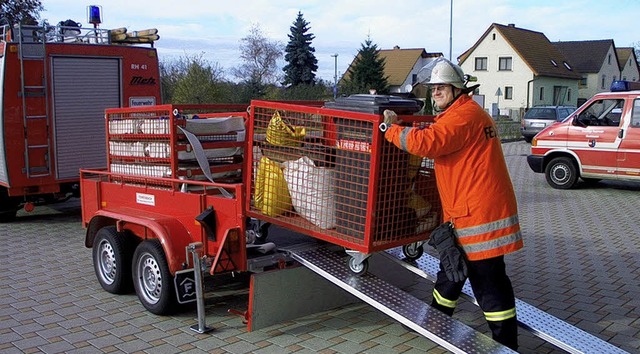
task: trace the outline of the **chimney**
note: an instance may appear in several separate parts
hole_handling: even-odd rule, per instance
[[[399,50],[401,48],[397,45],[396,45],[392,48],[395,50]]]
[[[509,25],[508,23],[508,27],[515,28],[515,24],[514,23],[510,23]]]

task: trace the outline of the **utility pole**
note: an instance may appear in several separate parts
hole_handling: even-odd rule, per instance
[[[337,53],[330,56],[334,58],[334,85],[333,90],[334,100],[337,96],[337,59],[338,55]]]
[[[452,26],[453,8],[453,0],[450,0],[450,29],[449,48],[449,59],[451,62],[452,58]]]

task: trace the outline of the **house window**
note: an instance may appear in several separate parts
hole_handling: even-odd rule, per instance
[[[496,35],[494,32],[492,35],[492,40],[496,40]]]
[[[412,85],[415,85],[417,81],[417,74],[412,74]]]
[[[507,86],[505,86],[505,93],[504,98],[509,100],[513,99],[513,87]]]
[[[611,54],[609,54],[608,57],[608,63],[610,66],[611,62]]]
[[[587,79],[586,77],[582,77],[579,82],[579,86],[587,86]]]
[[[601,82],[601,88],[603,89],[605,88],[605,84],[606,76],[604,75],[602,75]]]
[[[499,60],[499,71],[511,71],[512,69],[512,58],[510,57],[500,57]]]
[[[487,69],[487,63],[488,59],[485,57],[477,57],[479,58],[475,58],[475,70],[478,71],[486,71]]]
[[[544,87],[540,87],[539,95],[539,99],[540,101],[544,101]]]

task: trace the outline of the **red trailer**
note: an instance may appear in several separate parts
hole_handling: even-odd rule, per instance
[[[381,115],[282,102],[252,101],[250,110],[221,112],[221,106],[161,106],[107,109],[106,118],[108,169],[81,171],[82,221],[87,230],[86,247],[92,247],[95,272],[102,287],[112,293],[126,292],[133,286],[142,304],[154,314],[166,314],[176,309],[175,302],[198,301],[198,325],[190,328],[200,333],[207,332],[201,276],[206,269],[212,275],[234,272],[258,272],[295,261],[452,352],[466,352],[470,347],[489,353],[511,352],[507,348],[433,308],[428,303],[375,276],[376,268],[366,274],[369,256],[379,251],[421,277],[434,278],[438,268],[438,260],[428,255],[412,263],[404,259],[421,257],[423,243],[442,217],[431,161],[409,155],[388,144],[379,130]],[[283,319],[301,312],[301,303],[322,299],[328,293],[295,267],[252,276],[248,308],[243,314],[249,327],[268,324],[269,313]],[[521,326],[536,335],[570,352],[584,352],[584,348],[600,347],[600,352],[619,352],[615,347],[516,299]],[[248,250],[255,247],[255,235],[263,230],[250,228],[254,221],[294,231],[296,236],[327,241],[328,245],[297,244],[259,259],[252,258]],[[287,288],[270,286],[269,280],[295,288],[301,298],[278,301]],[[400,115],[407,124],[423,125],[431,123],[431,117]],[[196,297],[187,299],[182,288],[188,288]],[[401,279],[395,268],[390,276]],[[463,292],[472,294],[467,285]]]
[[[87,229],[86,246],[92,247],[95,272],[103,288],[112,293],[126,292],[132,283],[143,305],[155,314],[169,313],[177,299],[172,279],[183,270],[192,268],[187,250],[194,243],[202,243],[201,256],[210,273],[252,271],[246,249],[255,239],[256,231],[248,226],[251,219],[274,225],[343,247],[351,254],[348,266],[353,273],[362,274],[367,270],[367,257],[375,252],[402,245],[408,257],[417,258],[423,253],[421,245],[440,220],[440,208],[431,161],[409,155],[386,142],[378,127],[382,120],[380,115],[324,108],[317,105],[262,101],[252,101],[249,111],[211,113],[213,106],[163,106],[110,109],[106,110],[108,170],[81,170],[82,220]],[[404,121],[414,124],[430,124],[431,116],[402,116]]]
[[[57,26],[33,26],[21,25],[12,27],[0,25],[0,101],[2,105],[0,112],[0,222],[13,220],[21,207],[30,212],[35,205],[57,202],[79,194],[79,168],[103,168],[106,158],[104,139],[104,112],[105,108],[161,104],[161,93],[157,54],[152,41],[136,45],[125,40],[113,41],[114,32],[106,29]]]

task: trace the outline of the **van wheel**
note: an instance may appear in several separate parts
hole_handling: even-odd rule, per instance
[[[129,293],[132,283],[131,268],[132,247],[126,238],[126,234],[117,232],[115,226],[106,226],[97,231],[92,251],[94,269],[98,280],[103,289],[110,293],[117,294]]]
[[[556,189],[570,189],[575,185],[578,179],[578,174],[577,169],[573,160],[566,157],[559,157],[552,159],[546,167],[545,172],[546,180],[550,186]]]
[[[143,306],[152,313],[158,315],[165,315],[170,314],[175,307],[175,296],[173,286],[173,280],[167,264],[166,256],[158,239],[146,240],[138,245],[133,256],[133,265],[132,270],[134,287],[137,295]]]

